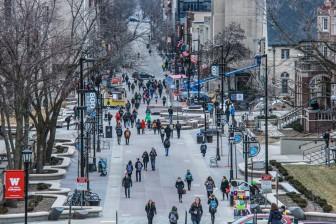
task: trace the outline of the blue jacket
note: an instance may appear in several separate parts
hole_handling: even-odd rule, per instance
[[[268,223],[275,224],[282,224],[281,220],[282,218],[282,214],[279,212],[281,211],[275,210],[271,211],[270,212],[268,222]]]

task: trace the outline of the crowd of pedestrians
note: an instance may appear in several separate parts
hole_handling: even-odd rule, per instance
[[[146,83],[134,80],[133,83],[126,75],[124,79],[127,84],[128,89],[132,96],[131,100],[126,102],[126,107],[117,111],[115,115],[116,122],[116,126],[115,130],[119,146],[124,135],[126,145],[130,145],[131,130],[134,126],[138,135],[142,135],[152,133],[160,138],[165,157],[169,156],[171,152],[171,142],[175,129],[177,139],[181,139],[181,132],[182,126],[180,122],[174,123],[174,110],[171,106],[167,108],[168,114],[168,124],[163,125],[161,119],[153,119],[150,104],[158,104],[158,99],[161,99],[163,106],[166,106],[167,97],[163,93],[165,86],[164,82],[155,80],[146,82]],[[131,188],[136,187],[132,181],[139,182],[144,181],[142,177],[142,172],[156,171],[156,161],[158,154],[155,148],[151,146],[150,151],[145,150],[138,158],[135,158],[134,163],[130,161],[126,164],[124,176],[122,180],[122,184],[125,192],[125,198],[131,198]],[[216,186],[213,178],[210,176],[204,181],[204,192],[207,196],[206,201],[211,219],[211,223],[215,223],[215,215],[219,205],[218,200],[213,193]],[[191,170],[187,169],[183,177],[177,177],[174,187],[176,188],[178,202],[183,204],[183,195],[187,194],[192,191],[192,183],[195,177],[192,174]],[[193,224],[200,224],[203,214],[203,209],[200,197],[196,197],[189,207],[189,214]],[[148,221],[148,224],[152,224],[155,216],[157,213],[156,208],[156,204],[153,200],[149,200],[145,205],[145,210]],[[220,189],[223,196],[223,200],[228,198],[230,187],[229,181],[224,176],[220,183]],[[178,224],[179,216],[177,206],[173,205],[168,216],[168,220],[170,224]],[[142,104],[146,112],[144,117],[138,116],[138,110]],[[204,142],[201,146],[201,153],[205,155],[207,146]],[[111,122],[113,115],[107,115],[109,124]],[[138,90],[135,89],[138,85]],[[132,176],[135,172],[135,177]]]

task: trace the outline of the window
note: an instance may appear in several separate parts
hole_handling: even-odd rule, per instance
[[[281,75],[281,93],[283,94],[287,94],[288,92],[288,84],[289,74],[287,72],[283,72]]]
[[[328,56],[328,50],[327,46],[323,46],[323,56],[326,57]]]
[[[325,32],[329,30],[328,25],[328,17],[322,17],[322,31]]]
[[[287,94],[288,92],[288,79],[282,79],[281,82],[281,90],[282,94]]]
[[[336,35],[336,16],[334,16],[333,19],[333,35]]]
[[[289,55],[290,51],[289,49],[281,49],[281,59],[289,59]]]

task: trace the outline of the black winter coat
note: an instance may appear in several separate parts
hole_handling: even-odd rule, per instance
[[[191,206],[190,210],[189,208],[189,212],[191,215],[191,219],[192,221],[196,221],[200,222],[201,220],[201,219],[203,212],[202,205],[200,204],[197,206],[194,202]]]
[[[184,183],[181,179],[181,181],[176,181],[175,187],[176,187],[178,194],[182,194],[183,192],[184,187]]]

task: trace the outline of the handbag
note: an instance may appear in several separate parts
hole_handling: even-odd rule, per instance
[[[186,189],[183,189],[182,192],[182,194],[186,194]]]
[[[227,193],[230,193],[230,188],[229,187],[225,189],[226,194]]]

